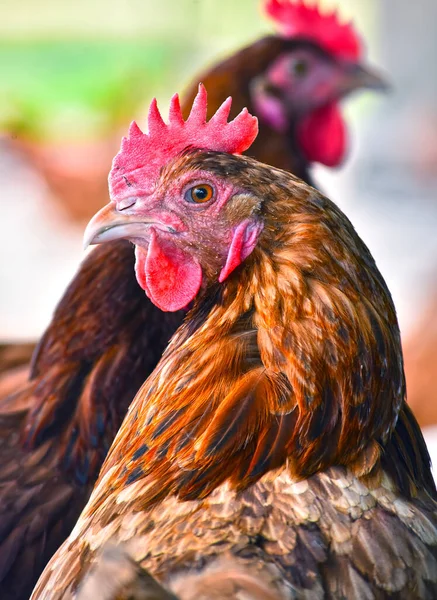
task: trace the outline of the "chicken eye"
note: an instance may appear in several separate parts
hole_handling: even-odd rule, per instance
[[[214,191],[212,187],[208,184],[199,184],[186,191],[185,198],[188,202],[193,202],[199,204],[208,202],[212,198]]]
[[[299,59],[295,61],[294,61],[291,66],[292,73],[296,76],[300,78],[306,76],[308,72],[309,68],[309,65],[307,61],[303,59]]]

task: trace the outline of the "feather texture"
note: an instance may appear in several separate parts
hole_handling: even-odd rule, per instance
[[[195,572],[205,578],[219,559],[227,558],[252,581],[253,573],[268,573],[277,598],[380,598],[431,599],[437,595],[437,496],[430,472],[429,457],[419,429],[405,402],[405,388],[399,330],[391,297],[371,255],[347,219],[333,203],[293,176],[247,158],[190,150],[165,168],[157,185],[192,168],[220,175],[246,191],[228,211],[247,211],[258,205],[265,227],[254,252],[221,286],[211,281],[201,293],[155,369],[139,391],[108,454],[95,489],[72,534],[49,563],[34,592],[33,600],[71,599],[101,549],[109,541],[126,543],[132,559],[184,599],[194,592],[185,584]],[[171,588],[179,577],[183,585]]]
[[[47,561],[70,532],[89,496],[103,461],[128,407],[139,387],[155,365],[162,350],[184,315],[178,313],[169,315],[165,323],[156,320],[159,312],[146,298],[133,277],[124,282],[125,268],[129,264],[133,274],[134,262],[133,247],[123,240],[98,249],[88,257],[57,309],[52,323],[38,347],[33,363],[30,380],[13,395],[3,399],[0,404],[0,449],[2,457],[0,471],[0,598],[7,600],[19,600],[28,597]]]

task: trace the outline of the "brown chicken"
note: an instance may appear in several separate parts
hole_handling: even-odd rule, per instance
[[[135,243],[135,272],[139,285],[159,308],[170,311],[191,307],[155,370],[140,389],[114,441],[90,499],[69,538],[50,561],[32,596],[33,600],[66,599],[82,596],[96,552],[109,542],[123,542],[133,560],[185,599],[203,597],[192,589],[215,575],[223,592],[211,591],[205,597],[230,598],[255,597],[250,590],[265,587],[275,598],[379,598],[432,599],[437,597],[437,495],[431,474],[428,453],[415,418],[407,406],[399,329],[390,293],[369,252],[346,217],[333,203],[291,174],[234,154],[243,151],[256,136],[256,120],[245,111],[227,124],[228,102],[206,123],[206,91],[201,87],[187,122],[182,119],[177,96],[172,99],[168,126],[152,102],[146,135],[133,123],[113,164],[110,179],[111,202],[91,220],[84,238],[93,244],[125,237]]]
[[[0,599],[15,600],[28,597],[46,563],[68,534],[88,499],[107,451],[133,397],[157,363],[168,341],[183,319],[184,311],[162,314],[142,293],[135,280],[133,247],[128,241],[119,240],[98,249],[89,255],[62,300],[34,358],[29,383],[17,393],[3,401],[0,407],[0,446],[2,461],[0,467]],[[296,21],[295,29],[284,36],[270,36],[245,49],[203,77],[211,91],[210,110],[215,110],[231,91],[237,98],[232,110],[234,115],[247,103],[256,111],[266,113],[258,137],[250,151],[260,159],[295,171],[308,179],[308,165],[314,160],[340,162],[345,150],[344,128],[335,100],[361,84],[377,85],[381,82],[361,68],[362,50],[356,35],[329,15],[324,17],[298,3],[299,13],[291,11],[280,22],[290,27]],[[327,137],[309,136],[305,131],[314,129],[313,118]],[[268,121],[271,111],[274,118],[271,126]],[[189,92],[184,113],[189,105]],[[309,147],[312,139],[318,144]]]

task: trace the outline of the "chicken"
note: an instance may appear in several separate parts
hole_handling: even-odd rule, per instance
[[[31,600],[67,600],[83,589],[97,552],[108,543],[124,543],[133,562],[169,586],[179,580],[177,596],[192,599],[191,578],[211,578],[211,569],[219,569],[221,582],[237,580],[249,598],[251,586],[265,582],[277,598],[437,598],[437,493],[432,479],[428,453],[415,418],[406,404],[400,333],[390,293],[370,254],[344,214],[324,196],[291,174],[238,155],[253,141],[257,133],[256,120],[245,110],[228,123],[228,101],[206,122],[206,90],[201,86],[187,122],[183,121],[177,96],[173,97],[167,126],[152,102],[146,135],[133,123],[113,163],[109,179],[111,202],[92,219],[84,235],[87,243],[101,243],[125,237],[135,244],[137,282],[162,311],[191,307],[155,369],[138,392],[108,454],[94,490],[73,531],[48,564],[36,587]],[[238,593],[216,597],[239,598]]]
[[[128,241],[118,240],[90,254],[62,300],[35,356],[29,383],[0,404],[0,446],[2,453],[0,472],[0,521],[5,529],[0,541],[0,598],[14,600],[28,596],[44,566],[68,534],[89,497],[105,455],[133,397],[158,362],[167,343],[182,321],[184,311],[162,314],[141,292],[135,281],[133,248]],[[356,34],[329,15],[325,16],[298,3],[298,12],[289,11],[280,23],[296,24],[294,30],[284,36],[270,36],[247,48],[204,76],[212,92],[210,110],[218,108],[230,89],[237,97],[232,110],[234,115],[247,101],[253,110],[268,113],[272,99],[277,116],[278,98],[283,98],[285,123],[261,121],[260,133],[250,152],[262,160],[290,169],[309,180],[308,165],[313,161],[332,155],[333,140],[342,141],[336,160],[341,160],[345,147],[342,126],[338,137],[339,111],[332,102],[360,84],[381,85],[381,81],[361,68],[362,51]],[[303,131],[311,129],[311,114],[315,115],[321,131],[330,132],[325,139],[315,136],[320,146],[305,157],[298,147],[304,133],[294,133],[305,113],[308,117]],[[320,112],[327,102],[331,106],[325,127]],[[182,110],[191,105],[189,92]],[[286,85],[293,82],[295,92]],[[317,92],[324,83],[324,93]]]

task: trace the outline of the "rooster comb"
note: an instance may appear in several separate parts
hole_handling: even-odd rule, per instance
[[[207,93],[205,87],[200,83],[198,92],[194,100],[189,117],[185,122],[183,118],[178,95],[173,96],[170,104],[168,125],[163,121],[155,98],[151,103],[148,116],[148,133],[143,133],[135,122],[130,125],[129,136],[122,139],[121,149],[114,159],[109,179],[110,185],[121,178],[123,174],[141,168],[141,179],[150,185],[156,180],[162,167],[183,150],[190,147],[236,154],[243,152],[252,144],[258,133],[258,123],[257,118],[249,114],[245,107],[232,121],[227,122],[233,100],[229,97],[223,103],[209,121],[207,121]]]
[[[277,24],[279,30],[286,37],[297,37],[309,39],[319,44],[322,48],[338,57],[353,60],[357,60],[362,54],[363,50],[361,40],[351,23],[341,23],[336,10],[322,15],[320,8],[316,4],[310,6],[303,0],[265,0],[264,10]]]

